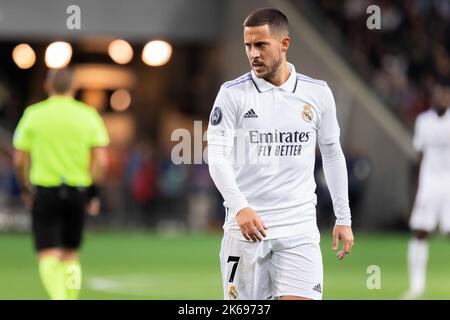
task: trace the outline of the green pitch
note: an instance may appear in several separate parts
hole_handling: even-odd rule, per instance
[[[86,235],[82,256],[83,272],[83,285],[81,299],[222,299],[219,263],[220,234],[167,236],[148,233],[133,233],[91,232]],[[331,240],[328,234],[322,235],[321,243],[324,262],[324,299],[398,299],[407,286],[406,255],[408,234],[376,234],[356,233],[356,243],[351,255],[341,262],[335,258],[335,252],[331,250]],[[26,233],[0,233],[0,299],[47,299],[46,295],[40,284],[35,258],[32,248],[30,235]],[[450,299],[450,242],[445,238],[440,237],[430,240],[430,255],[426,299]],[[381,273],[381,289],[368,290],[367,281],[371,274],[367,274],[367,268],[372,265],[379,266]]]

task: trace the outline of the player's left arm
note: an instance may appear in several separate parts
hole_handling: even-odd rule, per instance
[[[339,244],[339,240],[343,242],[343,247],[337,254],[338,259],[342,260],[346,254],[350,253],[354,243],[354,238],[351,226],[351,215],[348,196],[348,183],[347,168],[344,155],[339,140],[340,130],[336,115],[336,107],[334,98],[330,88],[327,86],[322,96],[322,102],[320,116],[320,120],[318,126],[318,141],[322,156],[323,168],[327,185],[331,195],[336,222],[333,231],[333,242],[332,246],[333,250],[338,249]]]
[[[347,169],[344,155],[341,148],[339,141],[328,144],[319,144],[322,156],[323,168],[328,187],[332,198],[334,212],[336,217],[336,223],[333,232],[333,242],[332,246],[333,250],[338,249],[339,241],[340,239],[343,244],[343,248],[337,254],[338,259],[342,260],[346,254],[350,253],[354,243],[354,238],[351,226],[351,214],[349,206],[348,193],[348,186]]]

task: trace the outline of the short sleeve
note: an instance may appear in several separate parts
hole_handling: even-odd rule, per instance
[[[416,120],[414,130],[413,145],[415,150],[421,152],[419,151],[423,151],[424,145],[424,139],[423,134],[421,117],[419,116]]]
[[[336,113],[336,106],[334,98],[330,88],[327,85],[325,91],[322,97],[322,106],[321,115],[318,128],[318,140],[320,144],[328,144],[339,141],[340,132],[340,128],[337,120]]]
[[[234,99],[229,92],[227,88],[221,87],[215,101],[210,115],[207,133],[208,145],[216,145],[232,147],[234,143],[234,139],[236,126],[236,105]]]
[[[95,147],[104,147],[108,145],[109,143],[109,136],[105,125],[103,120],[96,110],[92,110],[93,114],[92,119],[93,117],[93,123],[92,121],[93,126],[91,131],[90,144],[92,148]]]
[[[13,137],[13,144],[14,148],[19,150],[26,151],[30,151],[32,138],[31,128],[30,113],[27,111],[25,111],[18,124]]]

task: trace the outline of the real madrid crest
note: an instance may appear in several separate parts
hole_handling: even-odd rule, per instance
[[[236,286],[232,284],[230,284],[228,290],[228,295],[230,300],[236,300],[238,296],[238,294]]]
[[[304,105],[303,110],[301,114],[304,121],[309,122],[311,122],[313,120],[314,116],[312,109],[311,111],[311,106],[307,105]]]

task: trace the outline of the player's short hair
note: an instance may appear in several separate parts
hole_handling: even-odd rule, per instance
[[[254,11],[248,15],[243,24],[244,27],[253,27],[262,26],[267,24],[271,32],[275,32],[281,34],[285,34],[289,35],[289,29],[288,20],[286,16],[280,11],[276,9],[272,8],[261,8]]]
[[[50,69],[47,75],[47,80],[48,84],[52,90],[58,94],[62,94],[66,93],[72,89],[73,81],[73,70],[70,68],[63,69]]]

